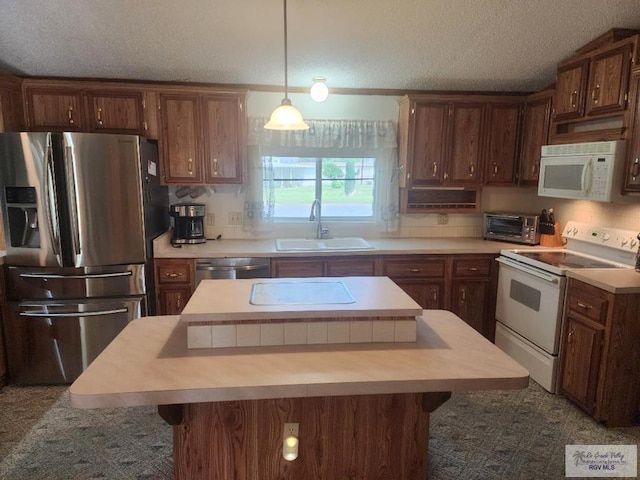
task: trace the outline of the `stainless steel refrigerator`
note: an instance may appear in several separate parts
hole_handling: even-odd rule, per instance
[[[7,305],[4,322],[10,380],[17,384],[52,384],[72,382],[131,320],[154,312],[152,253],[152,239],[168,229],[168,191],[159,182],[157,144],[137,136],[78,133],[44,133],[9,133],[0,135],[0,180],[3,224],[7,255],[5,262]]]

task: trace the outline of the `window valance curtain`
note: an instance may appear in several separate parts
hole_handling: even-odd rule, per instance
[[[320,157],[343,156],[372,156],[376,157],[374,199],[374,217],[379,231],[390,232],[398,230],[399,205],[397,143],[395,122],[389,121],[345,120],[306,120],[310,128],[305,131],[277,131],[263,129],[267,119],[262,117],[250,117],[248,128],[248,145],[247,188],[245,196],[245,227],[257,233],[265,228],[273,219],[274,206],[273,175],[271,156],[315,156]]]

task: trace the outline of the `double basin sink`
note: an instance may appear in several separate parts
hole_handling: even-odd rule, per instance
[[[276,239],[276,250],[281,251],[316,251],[339,250],[370,250],[375,248],[361,237],[340,237],[338,238],[321,239],[303,238]]]

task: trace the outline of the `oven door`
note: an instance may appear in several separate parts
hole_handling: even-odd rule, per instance
[[[566,281],[565,277],[555,275],[504,257],[500,257],[496,260],[500,263],[496,309],[496,319],[541,349],[552,355],[557,355],[559,348],[559,337]]]

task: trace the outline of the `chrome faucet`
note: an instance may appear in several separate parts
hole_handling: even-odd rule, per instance
[[[321,239],[328,238],[329,231],[328,228],[322,226],[321,205],[321,201],[316,198],[313,202],[311,206],[311,210],[309,218],[309,221],[317,220],[316,237],[317,239]]]

